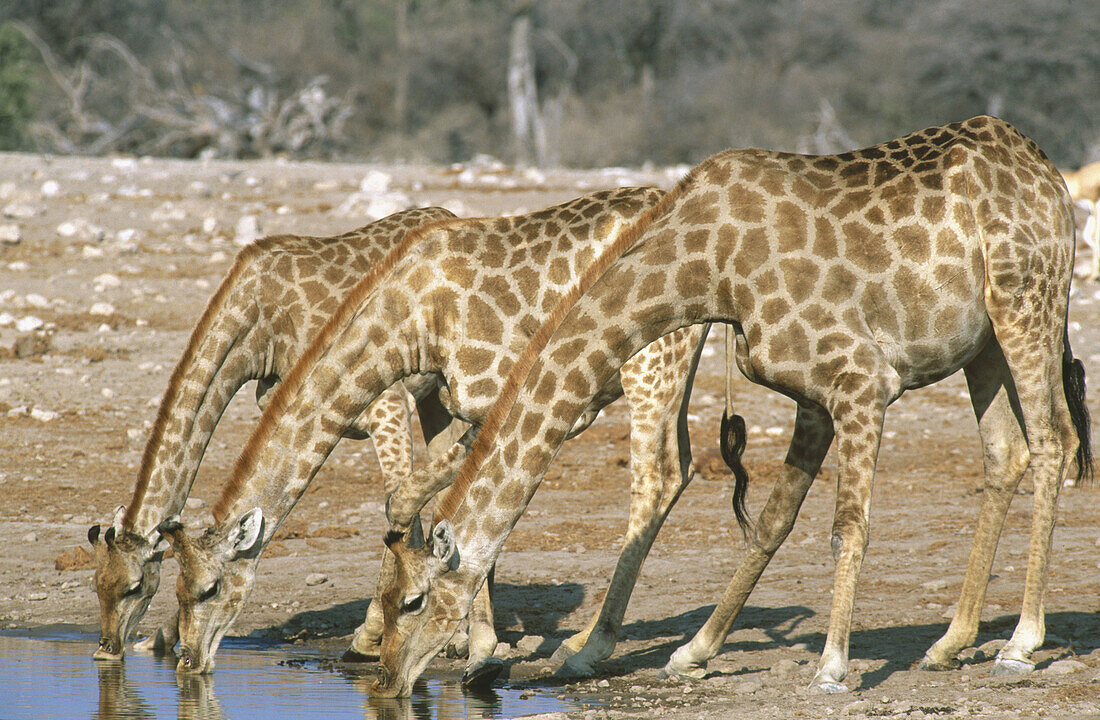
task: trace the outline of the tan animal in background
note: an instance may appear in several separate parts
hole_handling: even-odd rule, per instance
[[[1091,252],[1091,268],[1086,280],[1093,281],[1100,280],[1100,160],[1086,165],[1075,171],[1062,173],[1073,202],[1087,207],[1089,214],[1081,237]]]

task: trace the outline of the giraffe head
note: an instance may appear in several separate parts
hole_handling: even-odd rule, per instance
[[[124,643],[144,614],[159,586],[160,576],[160,564],[167,546],[157,530],[145,536],[123,528],[122,523],[125,507],[120,506],[111,525],[104,531],[100,525],[93,525],[87,533],[93,549],[94,566],[93,585],[100,602],[101,614],[101,630],[98,648],[94,654],[96,660],[120,660],[124,654]]]
[[[176,589],[179,612],[180,657],[176,672],[185,673],[208,673],[214,669],[213,656],[223,636],[238,615],[254,584],[256,561],[262,545],[264,518],[260,508],[253,508],[235,520],[212,527],[194,540],[187,536],[177,517],[171,517],[160,524],[160,530],[173,546],[180,569]]]
[[[425,542],[419,521],[415,519],[407,536],[393,529],[383,539],[395,557],[394,574],[380,596],[384,615],[383,637],[380,656],[381,678],[371,687],[370,694],[380,697],[409,697],[413,683],[430,661],[449,641],[468,611],[473,595],[467,573],[460,569],[461,558],[450,522],[444,520],[435,525],[430,537]]]

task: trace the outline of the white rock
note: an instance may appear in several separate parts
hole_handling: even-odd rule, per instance
[[[29,408],[26,406],[18,406],[12,408],[8,410],[7,415],[9,417],[21,417],[29,415]]]
[[[167,201],[151,212],[150,219],[157,221],[180,221],[186,219],[187,215],[186,211],[175,206],[169,201]]]
[[[370,170],[360,183],[359,188],[361,192],[376,195],[387,192],[391,183],[392,179],[390,175],[384,172],[377,170]]]
[[[777,426],[768,427],[765,431],[765,434],[769,436],[774,437],[782,436],[784,433],[784,428]]]
[[[33,532],[29,532],[21,538],[22,542],[27,543],[35,543],[38,539],[37,534]]]
[[[543,643],[545,639],[544,637],[535,635],[526,635],[519,640],[516,645],[516,649],[526,654],[534,654]]]
[[[1066,675],[1088,669],[1088,665],[1078,660],[1068,658],[1052,662],[1044,671],[1045,674],[1056,675]]]
[[[14,196],[18,188],[15,182],[7,181],[0,184],[0,200],[9,200]]]
[[[103,249],[93,246],[85,245],[82,249],[82,257],[85,259],[92,259],[104,257],[105,253]]]
[[[9,313],[5,312],[0,314],[0,327],[5,327],[15,324],[15,317]]]
[[[25,299],[27,304],[32,307],[41,309],[49,307],[50,304],[49,300],[40,294],[33,293],[27,295]]]
[[[8,224],[0,226],[0,243],[11,245],[18,244],[22,241],[22,229],[17,225]]]
[[[116,288],[121,286],[121,281],[119,277],[110,273],[105,273],[94,277],[93,283],[108,288]]]
[[[328,581],[327,576],[322,573],[312,573],[306,576],[305,584],[308,586],[314,586],[322,584]]]
[[[214,263],[222,263],[228,261],[228,255],[223,251],[218,250],[211,254],[207,262]]]
[[[217,229],[218,225],[217,219],[211,216],[204,218],[202,225],[202,231],[206,234],[212,234]]]
[[[198,510],[206,507],[207,503],[203,499],[196,497],[189,497],[186,502],[186,508],[194,510]]]
[[[54,180],[48,180],[43,183],[40,189],[43,196],[51,198],[56,196],[60,190],[60,186],[58,182]]]
[[[8,264],[8,269],[12,271],[19,272],[25,271],[29,269],[29,264],[24,261],[16,261]]]
[[[38,329],[44,325],[44,321],[34,316],[26,316],[16,321],[16,329],[21,332],[29,332]]]
[[[116,393],[113,389],[104,387],[106,388],[102,388],[100,392],[101,396],[107,399],[111,399],[115,397]]]
[[[128,439],[132,442],[139,441],[143,436],[143,430],[132,428],[127,430],[126,434]]]
[[[36,216],[42,212],[41,208],[27,203],[13,202],[4,206],[0,214],[10,218],[19,219],[24,219]]]
[[[78,227],[74,222],[66,221],[57,226],[57,232],[63,237],[73,237],[78,231]]]
[[[35,407],[29,413],[31,418],[43,422],[50,422],[57,419],[59,417],[59,413],[57,412],[45,410]]]
[[[233,242],[239,246],[247,245],[253,242],[259,238],[261,233],[261,228],[259,218],[254,215],[245,215],[240,218],[235,227],[235,236]]]
[[[105,302],[100,302],[92,305],[89,309],[89,314],[96,316],[110,316],[115,313],[115,309],[112,304]]]
[[[113,331],[113,329],[108,323],[103,323],[97,328],[97,332],[102,334],[103,333],[108,333]]]

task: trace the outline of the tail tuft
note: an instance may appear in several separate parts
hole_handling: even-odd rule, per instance
[[[1078,468],[1076,479],[1078,484],[1092,482],[1094,475],[1090,435],[1091,423],[1085,397],[1085,373],[1083,363],[1078,359],[1074,359],[1069,348],[1067,337],[1063,359],[1063,388],[1078,441],[1076,459]]]
[[[742,416],[736,415],[729,416],[725,411],[721,420],[720,439],[720,448],[723,459],[734,474],[735,482],[732,505],[734,513],[743,532],[747,532],[750,524],[745,504],[745,500],[749,478],[748,474],[743,465],[741,459],[747,443],[747,435],[745,422]]]

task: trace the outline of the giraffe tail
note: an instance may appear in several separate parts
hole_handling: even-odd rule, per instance
[[[1080,360],[1073,357],[1069,342],[1068,328],[1064,331],[1063,352],[1063,387],[1071,418],[1078,440],[1078,446],[1076,454],[1077,470],[1076,481],[1088,483],[1092,481],[1094,476],[1090,435],[1091,423],[1085,398],[1086,392],[1084,365]]]
[[[746,426],[744,419],[733,412],[732,374],[735,366],[734,347],[735,340],[732,326],[726,325],[726,379],[725,406],[720,428],[720,448],[723,459],[734,474],[735,482],[732,504],[734,513],[743,532],[747,532],[750,524],[745,504],[745,498],[749,479],[748,474],[742,463],[742,456],[747,444]]]

